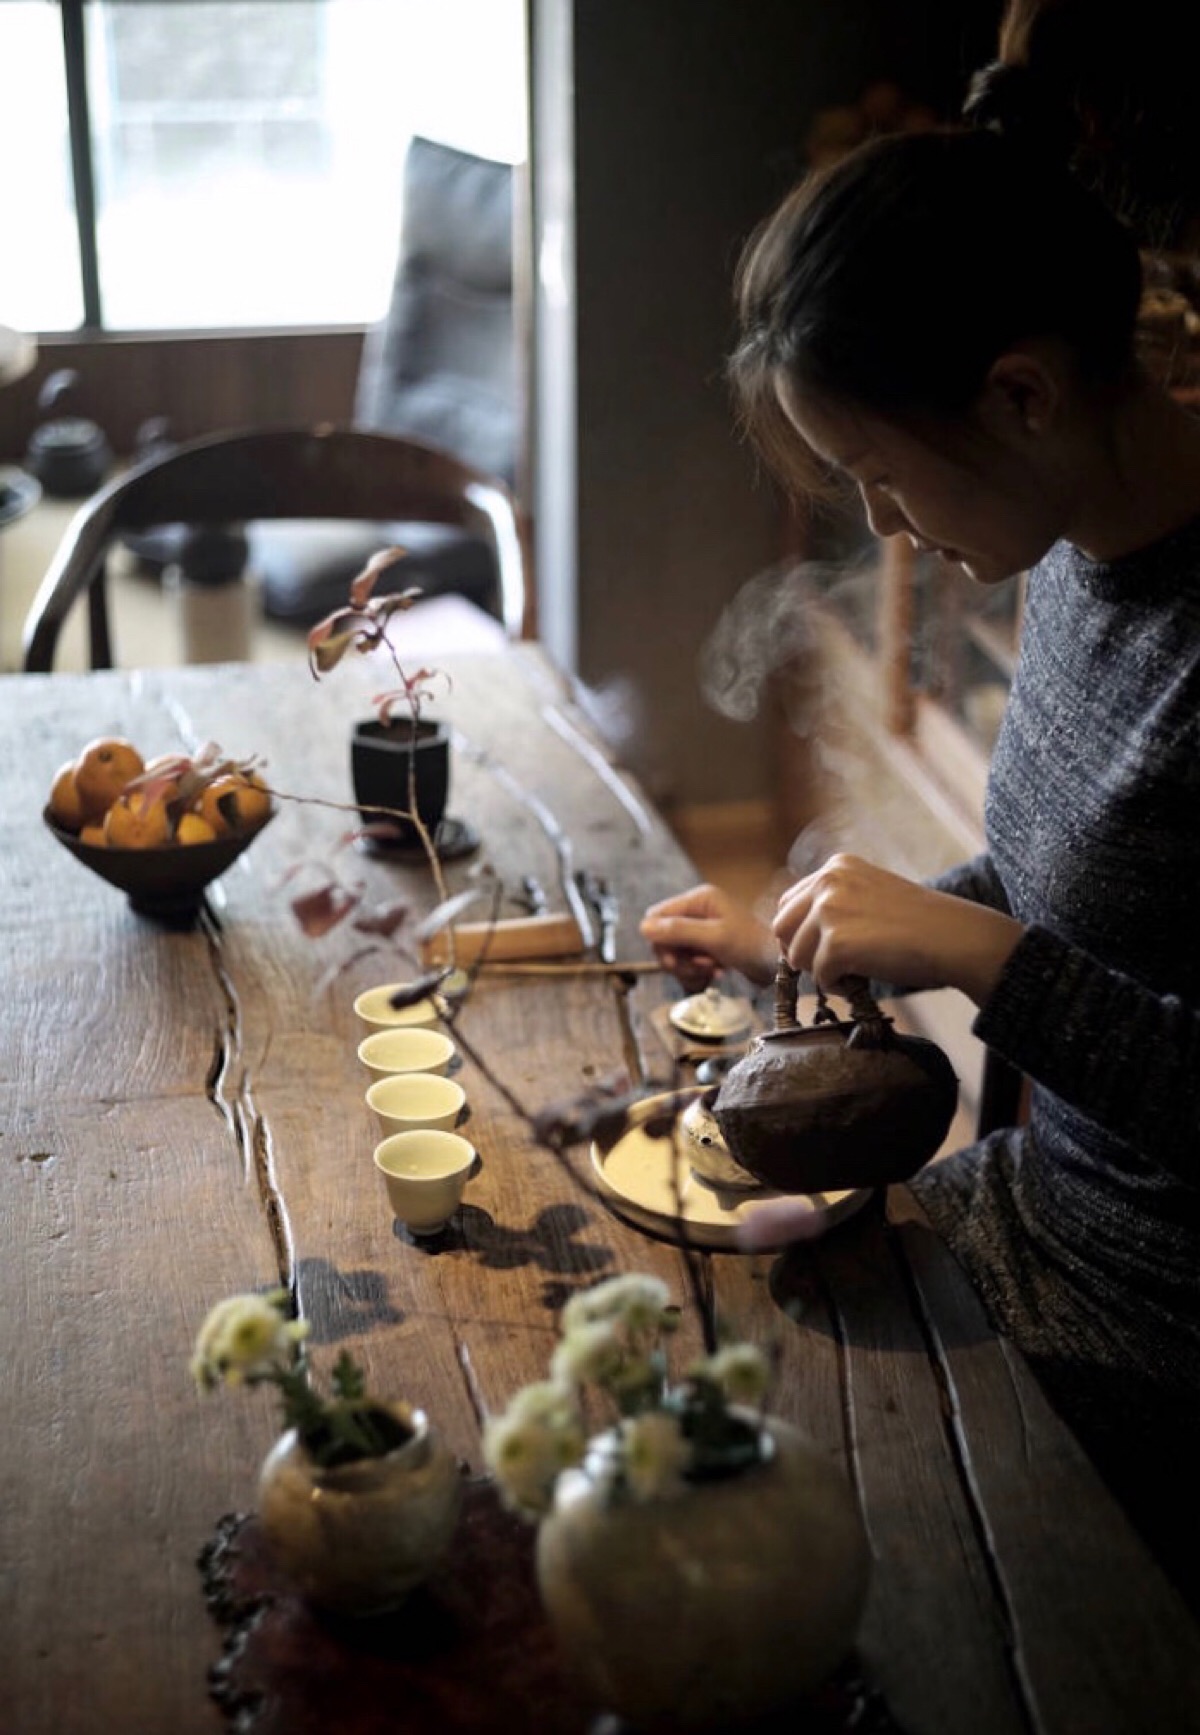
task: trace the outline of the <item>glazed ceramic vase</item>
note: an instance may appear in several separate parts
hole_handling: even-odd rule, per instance
[[[293,1429],[281,1436],[263,1464],[259,1486],[259,1516],[274,1558],[306,1599],[345,1616],[375,1614],[396,1606],[431,1571],[450,1544],[461,1505],[462,1483],[456,1460],[420,1411],[398,1404],[388,1409],[411,1430],[411,1438],[387,1454],[328,1468],[315,1465]]]
[[[430,718],[414,724],[412,718],[401,715],[386,725],[377,719],[356,722],[351,739],[351,769],[355,798],[366,824],[379,823],[383,816],[369,810],[375,808],[412,811],[410,796],[410,764],[415,765],[415,809],[429,833],[434,833],[445,815],[450,779],[450,744],[447,726]],[[395,820],[400,848],[419,845],[419,833],[413,823]]]
[[[567,1666],[591,1698],[642,1732],[717,1730],[785,1707],[824,1680],[852,1648],[868,1582],[869,1549],[855,1498],[842,1472],[791,1425],[768,1417],[760,1461],[728,1475],[688,1483],[676,1497],[637,1502],[606,1490],[600,1469],[606,1441],[595,1442],[584,1468],[559,1477],[553,1510],[539,1527],[536,1571],[543,1601]]]

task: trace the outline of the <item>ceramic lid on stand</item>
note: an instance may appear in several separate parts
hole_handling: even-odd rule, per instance
[[[753,1008],[748,1000],[723,994],[714,986],[677,1002],[669,1011],[670,1022],[687,1036],[715,1041],[729,1041],[743,1036],[750,1030],[753,1020]]]

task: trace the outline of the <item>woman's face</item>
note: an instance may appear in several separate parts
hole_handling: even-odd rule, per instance
[[[962,438],[935,445],[911,430],[851,406],[799,395],[786,379],[777,388],[782,409],[802,439],[823,460],[852,480],[859,489],[871,528],[879,536],[906,534],[917,549],[941,555],[982,585],[999,582],[1031,567],[1061,535],[1061,513],[1042,470],[1023,441],[983,428],[975,417],[962,418]]]

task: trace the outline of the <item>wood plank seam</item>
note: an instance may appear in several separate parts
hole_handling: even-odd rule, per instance
[[[867,1534],[873,1557],[877,1552],[869,1518],[868,1507],[857,1443],[858,1431],[855,1413],[853,1383],[851,1375],[849,1349],[843,1318],[832,1286],[819,1259],[814,1261],[812,1267],[816,1290],[825,1312],[836,1352],[836,1368],[845,1466]],[[867,1204],[868,1211],[875,1208],[873,1204]]]
[[[233,1134],[246,1178],[253,1177],[276,1261],[280,1286],[288,1290],[293,1310],[299,1318],[300,1306],[296,1270],[295,1246],[287,1206],[279,1183],[270,1126],[257,1107],[245,1059],[241,1004],[233,981],[224,963],[222,927],[206,903],[201,921],[213,974],[225,1011],[224,1025],[218,1027],[214,1060],[206,1082],[206,1094]],[[232,1089],[228,1086],[236,1060],[242,1062]]]
[[[609,759],[583,736],[575,724],[555,705],[544,705],[541,714],[543,719],[583,761],[629,815],[643,840],[654,836],[654,826],[645,808]]]
[[[457,1360],[469,1402],[482,1430],[489,1413],[480,1384],[476,1375],[468,1346],[464,1340],[459,1339],[456,1343]],[[454,1322],[448,1312],[447,1316],[452,1332],[455,1330]]]
[[[649,1071],[636,1034],[631,1004],[631,990],[634,985],[633,979],[616,976],[613,980],[613,998],[626,1067],[633,1087],[640,1088],[653,1082],[653,1073]],[[676,1089],[680,1081],[676,1078],[673,1082]]]
[[[1007,1582],[996,1553],[992,1532],[971,1463],[969,1444],[964,1433],[952,1370],[948,1364],[941,1338],[926,1305],[924,1294],[910,1259],[904,1237],[896,1225],[884,1219],[884,1237],[910,1301],[912,1313],[922,1337],[937,1390],[950,1459],[962,1491],[965,1509],[979,1545],[980,1560],[992,1590],[1001,1624],[1002,1652],[1016,1707],[1031,1735],[1041,1735],[1044,1725],[1038,1712],[1020,1641]]]
[[[553,812],[485,749],[456,729],[451,731],[452,748],[489,775],[534,819],[553,848],[557,861],[560,885],[567,907],[576,918],[586,951],[590,951],[596,943],[595,930],[589,913],[575,883],[572,842]]]

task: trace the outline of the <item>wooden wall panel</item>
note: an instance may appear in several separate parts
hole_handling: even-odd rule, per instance
[[[43,339],[34,372],[0,392],[0,462],[20,463],[38,416],[37,395],[46,377],[59,368],[76,368],[81,382],[62,410],[90,417],[102,426],[119,456],[130,453],[138,426],[153,416],[166,416],[174,438],[184,439],[233,428],[274,423],[346,422],[351,420],[363,335],[362,327],[263,333],[157,334],[59,337]]]

